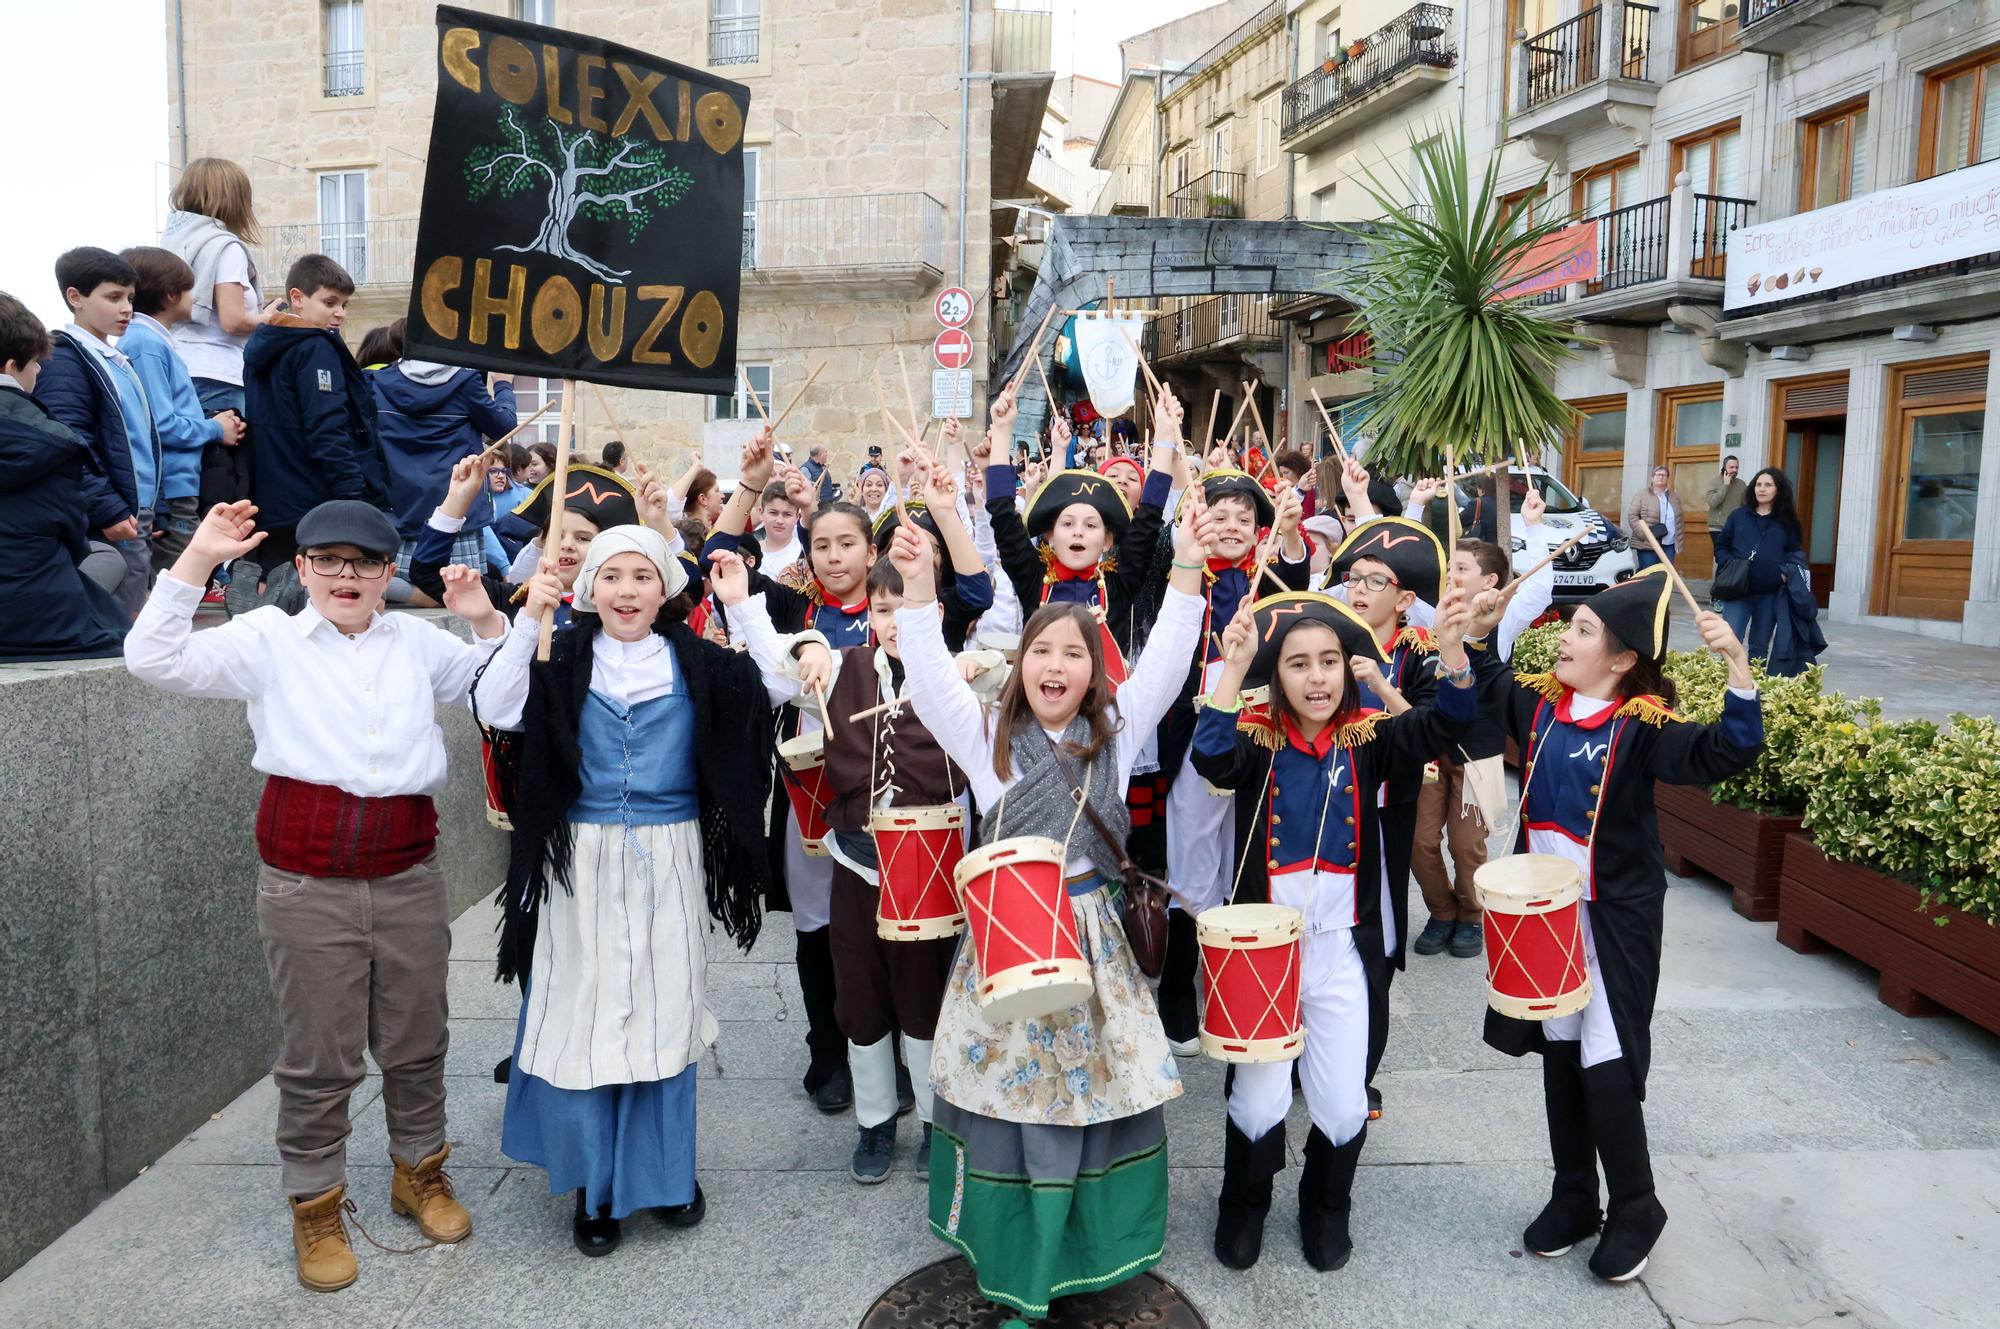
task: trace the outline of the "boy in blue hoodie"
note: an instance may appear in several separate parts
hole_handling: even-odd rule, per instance
[[[269,534],[255,554],[266,573],[261,594],[233,577],[224,602],[232,615],[266,603],[298,601],[297,578],[292,569],[297,549],[295,526],[304,514],[331,499],[354,499],[389,512],[386,468],[377,429],[375,402],[367,380],[339,335],[355,284],[339,263],[314,253],[296,260],[287,276],[288,305],[255,329],[245,350],[245,415],[254,423],[251,491],[261,528]]]
[[[50,352],[50,339],[39,319],[16,299],[0,292],[0,662],[80,658],[117,655],[129,620],[107,592],[80,572],[89,553],[83,487],[88,447],[31,395],[40,365]]]
[[[118,602],[133,616],[143,606],[151,579],[151,530],[159,486],[161,451],[145,391],[127,356],[111,344],[129,326],[136,275],[125,261],[101,247],[78,247],[59,256],[54,272],[74,320],[54,335],[51,352],[39,376],[35,394],[53,417],[72,428],[88,445],[83,486],[91,527],[118,547],[128,572],[117,593]]]
[[[153,568],[157,572],[170,567],[184,550],[200,520],[199,499],[203,453],[209,445],[239,446],[243,432],[241,420],[232,409],[208,418],[185,365],[172,343],[170,329],[191,317],[195,297],[193,268],[177,254],[158,247],[133,247],[119,253],[135,272],[132,320],[117,347],[130,359],[144,389],[161,449],[162,469],[154,522]]]
[[[385,458],[392,515],[402,540],[398,575],[409,579],[411,556],[433,510],[443,501],[457,460],[484,452],[487,439],[502,436],[514,428],[517,420],[511,376],[497,376],[490,395],[481,373],[460,367],[404,358],[369,374],[377,410],[378,428]],[[479,569],[486,564],[485,533],[496,517],[490,488],[483,486],[454,541],[452,561]]]

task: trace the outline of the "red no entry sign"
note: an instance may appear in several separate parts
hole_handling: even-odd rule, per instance
[[[933,352],[937,365],[947,369],[959,369],[967,367],[971,363],[973,352],[973,345],[970,337],[964,330],[955,328],[942,331],[934,341]]]

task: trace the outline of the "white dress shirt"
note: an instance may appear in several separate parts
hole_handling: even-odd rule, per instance
[[[133,677],[179,695],[244,701],[256,744],[252,767],[267,774],[336,787],[360,798],[437,793],[446,781],[446,753],[435,707],[464,703],[479,665],[492,653],[492,644],[465,643],[441,627],[405,614],[378,614],[361,633],[343,634],[309,605],[294,616],[270,605],[195,634],[190,620],[204,589],[163,575],[124,642],[126,666]]]

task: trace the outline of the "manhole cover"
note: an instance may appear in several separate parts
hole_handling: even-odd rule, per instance
[[[978,1291],[971,1268],[962,1257],[952,1257],[917,1270],[887,1289],[864,1316],[859,1329],[889,1329],[893,1326],[920,1326],[924,1329],[998,1329],[1014,1312],[986,1300]],[[1175,1286],[1150,1271],[1100,1293],[1056,1299],[1047,1320],[1039,1322],[1046,1329],[1120,1329],[1143,1326],[1147,1329],[1209,1329],[1208,1323]]]

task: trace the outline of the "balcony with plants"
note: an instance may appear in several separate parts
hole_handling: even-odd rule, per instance
[[[1166,215],[1181,220],[1240,219],[1245,216],[1245,173],[1212,170],[1195,178],[1169,195]]]
[[[1284,152],[1307,153],[1340,136],[1361,120],[1381,116],[1448,82],[1459,55],[1454,40],[1456,17],[1449,6],[1420,3],[1370,35],[1357,38],[1329,56],[1318,68],[1291,83],[1283,93],[1280,141]]]
[[[1665,63],[1673,57],[1673,41],[1655,42],[1659,6],[1631,0],[1603,0],[1543,32],[1516,34],[1510,73],[1511,134],[1532,139],[1566,136],[1610,125],[1625,129],[1641,142],[1648,136]]]

